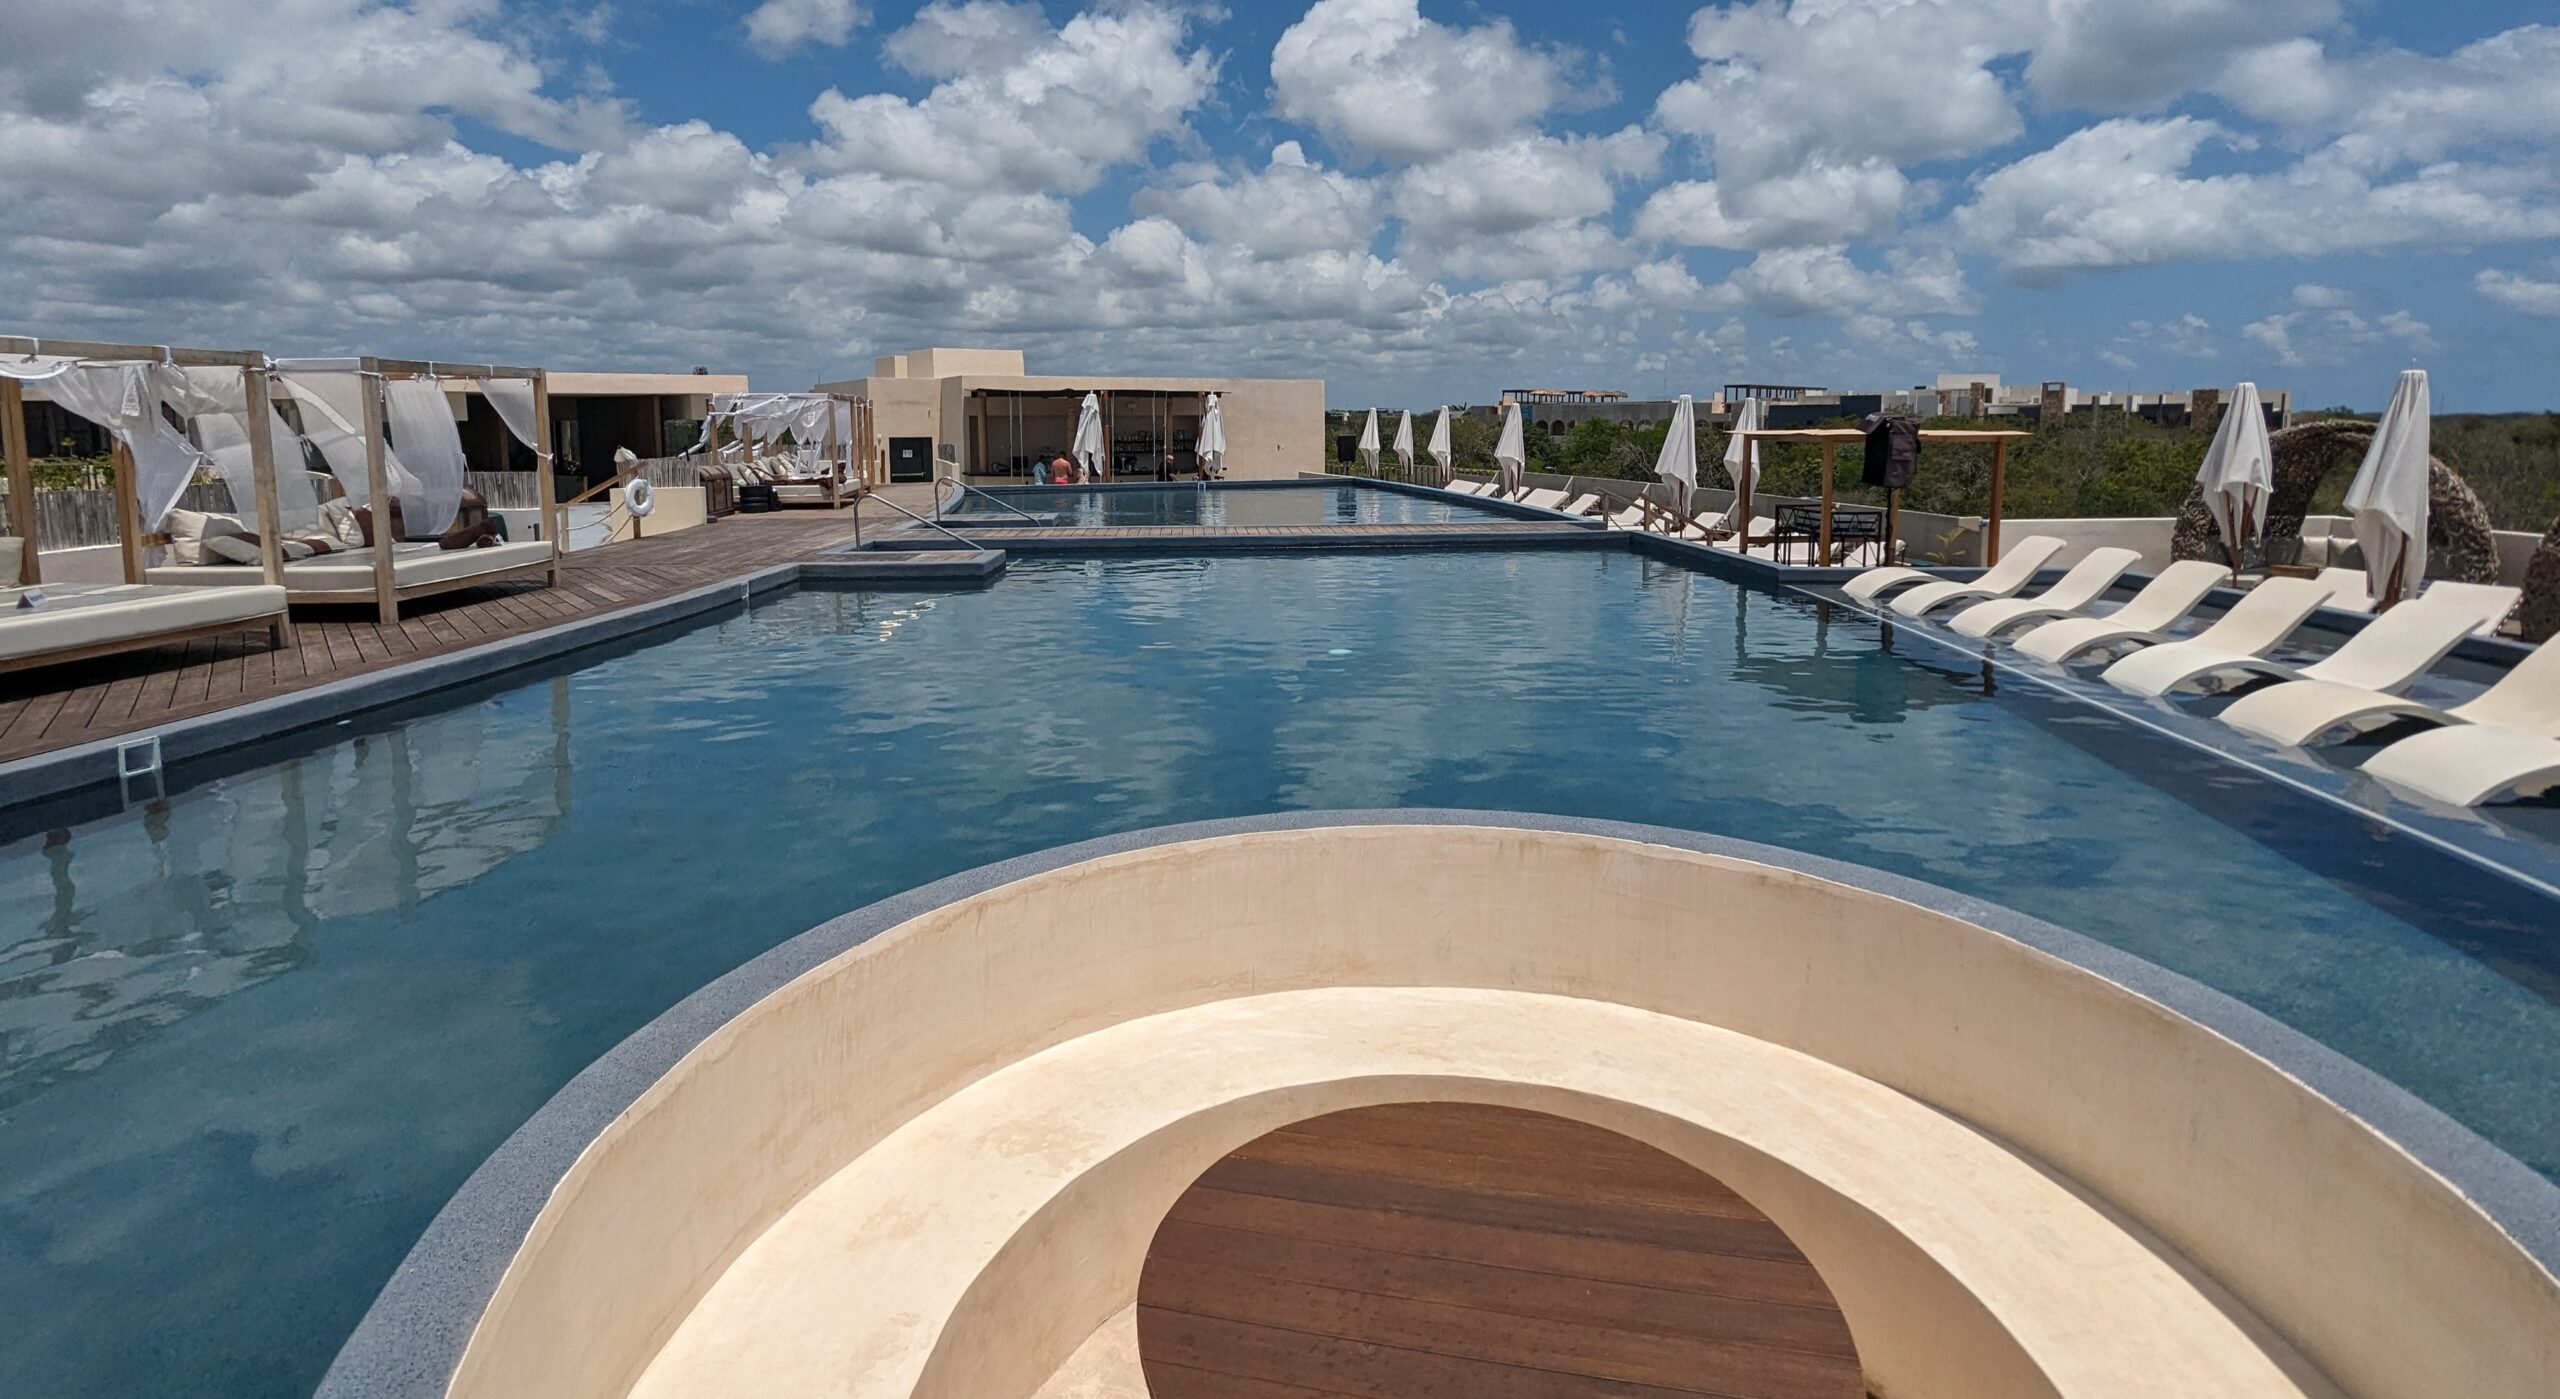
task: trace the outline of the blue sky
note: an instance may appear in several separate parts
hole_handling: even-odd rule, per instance
[[[1739,378],[1878,387],[1962,369],[2140,390],[2256,379],[2313,403],[2379,407],[2399,367],[2429,366],[2440,411],[2553,408],[2560,328],[2560,27],[2524,2],[2421,6],[2318,0],[1759,0],[1759,4],[1573,6],[1361,0],[1209,7],[1145,0],[1101,4],[282,0],[250,18],[176,0],[112,0],[80,16],[16,6],[0,26],[0,174],[31,196],[0,208],[0,290],[30,330],[320,351],[533,358],[564,367],[723,367],[780,387],[859,372],[871,354],[929,343],[1020,345],[1047,372],[1189,370],[1324,376],[1336,405],[1461,402],[1522,382],[1698,393]]]

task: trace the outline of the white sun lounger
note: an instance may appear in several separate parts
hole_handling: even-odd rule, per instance
[[[1997,564],[1971,583],[1934,580],[1903,592],[1890,603],[1894,611],[1906,616],[1918,617],[1942,605],[1959,600],[2006,598],[2026,586],[2049,560],[2065,546],[2062,540],[2047,536],[2031,536],[2017,542]]]
[[[2317,576],[2317,580],[2330,586],[2333,592],[2323,605],[2336,610],[2370,614],[2375,610],[2375,601],[2369,592],[2369,577],[2363,568],[2332,567],[2323,569]]]
[[[2495,726],[2560,739],[2560,644],[2545,643],[2474,700],[2449,708],[2440,708],[2379,689],[2316,679],[2287,682],[2241,697],[2218,716],[2232,726],[2279,744],[2303,745],[2335,730],[2360,731],[2407,719],[2422,719],[2439,724],[2475,724]]]
[[[2128,658],[2103,676],[2120,687],[2155,696],[2196,680],[2238,674],[2273,675],[2290,683],[2303,681],[2335,683],[2366,690],[2388,692],[2405,688],[2468,636],[2490,632],[2512,607],[2519,589],[2502,598],[2492,595],[2427,596],[2405,603],[2379,616],[2327,657],[2299,667],[2257,655],[2273,641],[2245,655],[2214,655],[2201,637]]]
[[[1482,488],[1479,483],[1463,477],[1453,477],[1443,488],[1455,493],[1467,495],[1477,495]]]
[[[2100,548],[2081,559],[2054,586],[2036,597],[1998,599],[1979,603],[1960,612],[1949,621],[1954,630],[1966,635],[1985,638],[2018,623],[2078,613],[2104,595],[2128,569],[2140,561],[2139,551],[2122,548]]]
[[[1871,600],[1890,590],[1914,584],[1943,580],[1928,570],[1906,566],[1890,566],[1870,569],[1841,585],[1843,592],[1854,599]],[[2005,565],[2030,545],[2047,544],[2059,547],[2059,542],[2043,536],[2034,536],[2024,540],[2001,563]],[[2049,550],[2035,561],[2038,567],[2051,555]]]
[[[2016,640],[2015,647],[2021,653],[2059,664],[2091,650],[2131,643],[2148,645],[2169,640],[2168,629],[2190,613],[2228,573],[2222,566],[2198,560],[2176,562],[2153,579],[2123,607],[2105,616],[2062,618],[2035,627]]]
[[[2153,697],[2162,696],[2185,684],[2227,671],[2270,668],[2261,655],[2297,630],[2328,594],[2326,587],[2315,580],[2273,578],[2260,583],[2211,626],[2193,638],[2153,646],[2115,661],[2100,677],[2123,691]]]
[[[2508,794],[2535,795],[2560,786],[2560,740],[2496,724],[2465,724],[2417,734],[2386,747],[2361,769],[2396,788],[2457,806],[2474,807]]]

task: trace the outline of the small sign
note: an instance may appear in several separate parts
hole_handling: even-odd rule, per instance
[[[47,606],[48,599],[41,587],[24,589],[20,594],[16,606],[20,610],[35,610]]]

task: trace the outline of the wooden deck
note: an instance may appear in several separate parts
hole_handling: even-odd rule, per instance
[[[379,625],[369,607],[295,608],[295,643],[277,650],[262,633],[245,633],[0,676],[0,760],[11,760],[122,734],[663,598],[774,564],[809,556],[854,537],[848,512],[787,511],[723,519],[707,527],[571,553],[564,561],[562,583],[551,589],[535,578],[458,591],[407,603],[398,625]],[[883,523],[879,512],[866,516],[866,536]]]
[[[1157,1232],[1140,1282],[1139,1351],[1152,1399],[1327,1399],[1554,1399],[1601,1395],[1629,1399],[1857,1399],[1865,1388],[1847,1326],[1825,1285],[1784,1233],[1729,1189],[1662,1152],[1608,1132],[1548,1116],[1499,1108],[1427,1103],[1356,1110],[1297,1124],[1246,1145],[1211,1169],[1181,1198]]]

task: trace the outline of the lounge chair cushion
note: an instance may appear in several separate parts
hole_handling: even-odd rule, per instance
[[[484,573],[502,572],[549,560],[549,542],[531,541],[490,547],[447,551],[430,542],[398,545],[394,555],[394,583],[401,587],[451,581]],[[294,593],[370,591],[374,587],[373,550],[363,549],[286,563],[284,585]],[[144,576],[149,583],[201,587],[237,586],[260,581],[260,570],[253,564],[211,564],[192,567],[164,566],[148,570]]]
[[[165,517],[164,528],[170,539],[171,562],[187,566],[205,562],[204,541],[207,537],[235,536],[246,532],[245,525],[237,516],[172,508]]]
[[[228,589],[193,589],[125,584],[48,584],[46,605],[40,609],[0,611],[0,660],[15,660],[48,652],[67,651],[233,622],[249,623],[282,612],[286,603],[285,589],[260,584]]]

